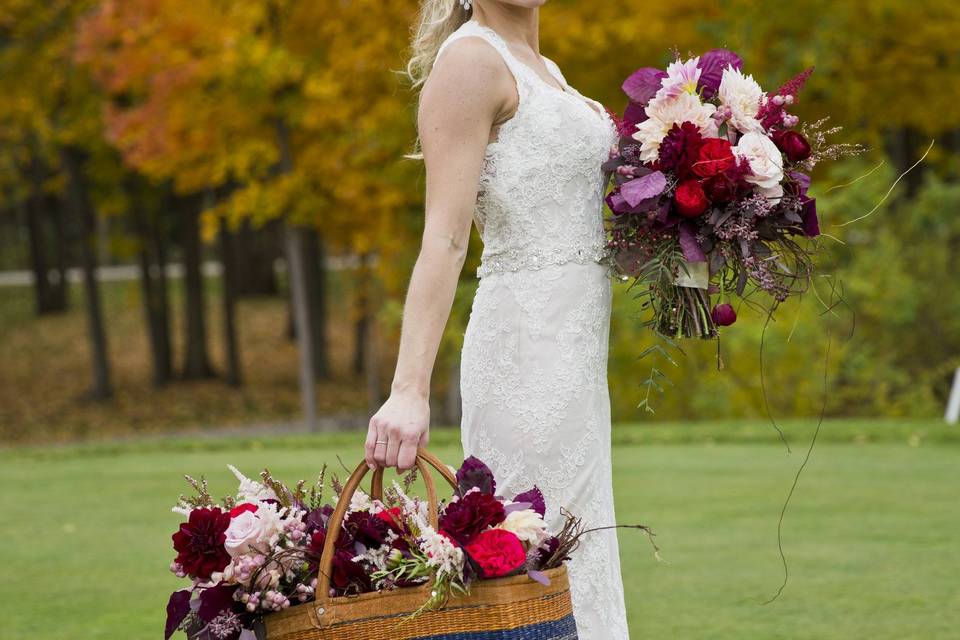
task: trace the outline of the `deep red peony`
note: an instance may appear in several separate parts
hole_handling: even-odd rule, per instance
[[[465,547],[467,553],[479,568],[483,578],[494,578],[506,576],[521,568],[526,562],[526,553],[521,542],[514,533],[501,529],[490,529],[479,534],[476,539]]]
[[[230,510],[229,514],[232,519],[246,512],[255,512],[259,509],[258,505],[250,503],[241,503]]]
[[[697,160],[692,167],[692,171],[697,175],[703,178],[708,178],[722,174],[733,168],[736,162],[732,151],[732,145],[727,139],[719,138],[706,139],[700,148]]]
[[[458,501],[448,504],[440,521],[440,527],[459,543],[466,546],[481,532],[485,529],[500,524],[506,517],[503,504],[492,495],[478,491],[472,491]]]
[[[681,216],[689,218],[694,218],[701,215],[706,211],[710,204],[702,186],[698,180],[692,179],[680,183],[677,188],[674,197],[678,212]]]
[[[795,131],[789,130],[781,130],[773,133],[772,138],[777,147],[786,155],[789,161],[794,162],[800,162],[809,158],[811,153],[811,148],[809,143],[803,135]]]
[[[172,537],[174,549],[178,552],[176,561],[189,576],[203,580],[208,580],[213,572],[222,571],[231,561],[224,545],[226,539],[225,532],[230,525],[231,515],[218,508],[201,508],[191,511],[188,522],[181,524],[179,529]]]

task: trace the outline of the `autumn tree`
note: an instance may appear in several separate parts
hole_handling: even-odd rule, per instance
[[[78,230],[77,247],[84,276],[84,291],[94,376],[90,394],[95,399],[105,399],[112,393],[105,327],[97,278],[97,206],[102,203],[91,175],[107,168],[115,159],[103,141],[99,94],[87,77],[72,64],[76,20],[93,5],[92,1],[61,1],[38,3],[21,0],[7,0],[0,8],[0,79],[5,97],[0,106],[0,119],[8,145],[6,153],[15,154],[14,164],[22,167],[21,176],[28,187],[21,190],[20,198],[26,193],[32,240],[34,270],[38,295],[38,311],[61,308],[65,305],[64,230],[74,225]],[[48,279],[48,262],[44,256],[44,229],[49,220],[58,235],[58,287],[53,287]],[[61,204],[69,214],[71,225],[60,217]]]

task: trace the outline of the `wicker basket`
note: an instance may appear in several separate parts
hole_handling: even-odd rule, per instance
[[[543,586],[524,575],[474,582],[468,596],[451,599],[445,609],[425,612],[411,620],[405,619],[427,600],[429,585],[336,598],[328,597],[334,545],[351,499],[369,468],[362,462],[351,475],[331,517],[320,563],[316,601],[265,616],[266,640],[573,640],[577,638],[566,569],[562,567],[545,572],[550,579],[550,586]],[[427,489],[430,521],[436,527],[438,512],[436,486],[428,467],[432,467],[456,488],[455,475],[432,454],[422,450],[418,454],[417,465]],[[376,498],[382,497],[382,469],[374,473],[370,494]]]

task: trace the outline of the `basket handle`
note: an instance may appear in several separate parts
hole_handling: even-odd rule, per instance
[[[361,461],[352,473],[344,486],[328,524],[318,571],[318,581],[315,600],[319,602],[328,600],[332,573],[332,567],[336,541],[341,531],[343,522],[353,496],[369,469],[365,461]],[[418,449],[416,464],[426,487],[428,502],[428,516],[431,526],[436,527],[438,523],[438,501],[435,482],[429,468],[433,467],[455,490],[458,485],[455,474],[434,455],[423,449]],[[371,498],[382,499],[383,475],[383,467],[378,467],[374,472],[371,487]]]

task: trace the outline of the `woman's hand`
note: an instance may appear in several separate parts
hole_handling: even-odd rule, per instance
[[[383,405],[370,420],[365,448],[366,460],[371,469],[378,467],[396,467],[401,471],[410,470],[415,464],[418,448],[427,446],[429,439],[430,406],[426,396],[415,392],[407,391],[394,391]]]

